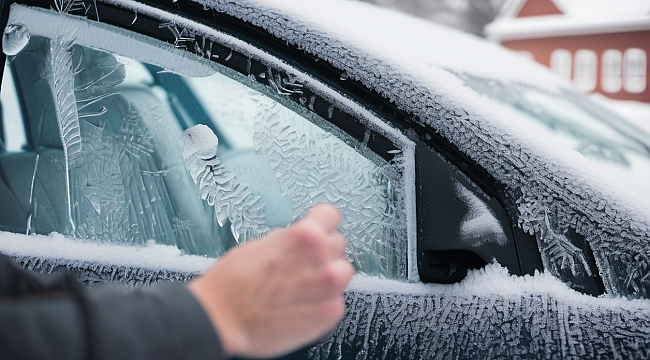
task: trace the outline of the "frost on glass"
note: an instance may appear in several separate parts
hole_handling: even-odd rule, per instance
[[[65,228],[67,233],[75,233],[75,222],[73,218],[72,209],[70,170],[70,158],[80,152],[81,148],[81,142],[79,120],[77,115],[74,78],[74,69],[72,63],[72,47],[73,33],[67,37],[60,37],[55,39],[51,39],[50,44],[51,74],[52,78],[51,85],[55,103],[55,108],[59,131],[63,147],[65,167],[67,203],[66,215],[67,221]]]
[[[39,97],[52,96],[53,115],[42,117],[29,117],[35,149],[13,154],[6,159],[21,165],[20,170],[11,174],[13,184],[27,167],[18,162],[33,154],[34,163],[30,169],[31,187],[28,192],[28,215],[26,227],[28,232],[60,232],[76,238],[141,246],[152,240],[162,244],[175,245],[185,253],[218,256],[230,246],[228,235],[224,233],[214,217],[214,210],[203,205],[201,200],[187,194],[195,192],[196,188],[183,166],[181,128],[165,100],[164,90],[153,88],[136,79],[146,79],[147,70],[141,63],[104,52],[73,44],[71,39],[58,38],[50,39],[32,36],[29,44],[30,50],[19,53],[12,61],[24,62],[34,67],[35,76],[22,76],[20,81],[29,82],[30,91],[38,90]],[[40,129],[57,129],[60,136],[56,138],[56,130],[39,133]]]
[[[199,187],[200,198],[207,201],[210,206],[214,206],[218,222],[223,227],[228,219],[231,225],[231,230],[237,242],[242,242],[247,239],[259,237],[265,234],[269,229],[265,221],[265,205],[260,195],[246,185],[241,184],[233,173],[225,170],[217,156],[218,139],[211,129],[205,125],[197,125],[183,132],[184,149],[183,155],[187,169],[195,182]]]
[[[276,103],[260,99],[254,137],[255,151],[265,156],[280,183],[282,195],[290,197],[293,203],[294,218],[299,218],[312,206],[318,203],[327,202],[336,205],[342,213],[342,220],[339,229],[348,239],[347,255],[359,271],[372,274],[380,274],[393,278],[406,278],[407,245],[405,212],[400,188],[399,175],[395,169],[387,164],[379,165],[366,158],[334,136],[314,126],[307,126],[305,121]]]

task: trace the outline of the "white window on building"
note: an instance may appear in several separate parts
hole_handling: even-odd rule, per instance
[[[609,93],[616,93],[621,91],[622,87],[622,55],[621,51],[613,49],[607,49],[602,56],[602,72],[601,85],[604,92]]]
[[[597,80],[597,57],[595,52],[591,50],[581,49],[576,52],[574,62],[575,60],[574,68],[575,66],[574,77],[574,83],[579,90],[586,91],[592,91],[595,89]]]
[[[572,57],[571,53],[567,50],[563,49],[556,49],[551,53],[550,64],[552,71],[564,78],[568,80],[572,79],[571,78],[572,66]]]
[[[625,51],[623,62],[624,62],[623,71],[623,86],[625,90],[630,93],[640,93],[646,90],[646,77],[647,59],[646,52],[639,48],[631,48]]]

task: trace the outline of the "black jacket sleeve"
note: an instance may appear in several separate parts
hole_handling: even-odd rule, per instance
[[[101,360],[118,359],[122,360],[137,359],[225,359],[218,337],[207,316],[199,304],[183,285],[176,283],[166,283],[147,288],[130,291],[119,285],[98,286],[92,289],[83,289],[70,274],[44,275],[34,274],[24,270],[4,256],[0,254],[0,359],[60,359],[73,360],[80,359]]]

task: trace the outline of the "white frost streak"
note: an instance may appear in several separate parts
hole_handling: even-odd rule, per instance
[[[197,125],[183,132],[184,149],[183,155],[187,169],[195,182],[199,185],[200,197],[208,202],[208,204],[215,207],[217,219],[220,225],[224,226],[228,219],[231,223],[231,230],[237,242],[242,242],[248,239],[263,236],[269,229],[265,221],[265,206],[260,195],[248,186],[240,184],[236,179],[234,174],[225,170],[216,155],[218,142],[217,137],[207,125]]]
[[[74,233],[75,229],[75,224],[73,220],[72,209],[70,183],[70,157],[81,151],[81,139],[74,84],[74,71],[72,63],[72,51],[71,47],[74,40],[74,31],[64,36],[58,37],[50,41],[50,48],[52,79],[51,85],[55,99],[55,105],[58,125],[64,152],[66,179],[67,210],[66,219],[67,217],[66,232],[70,234]]]
[[[478,247],[487,242],[491,242],[500,245],[506,245],[507,239],[499,221],[496,218],[493,212],[477,196],[457,182],[456,187],[456,191],[460,198],[469,206],[469,210],[461,225],[460,231],[461,239],[469,245]]]

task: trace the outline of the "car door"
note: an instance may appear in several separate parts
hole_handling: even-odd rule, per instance
[[[177,42],[190,40],[178,26],[160,21],[158,27],[176,39],[160,49],[142,36],[130,41],[125,31],[47,10],[15,6],[9,21],[29,30],[29,40],[8,62],[23,115],[25,144],[2,155],[6,194],[17,200],[23,217],[5,221],[4,229],[36,234],[60,233],[97,242],[141,246],[154,239],[156,243],[175,246],[187,254],[216,257],[235,244],[264,234],[270,227],[285,226],[302,216],[308,208],[319,202],[334,202],[346,216],[340,230],[359,241],[351,242],[348,252],[358,268],[393,278],[408,279],[408,243],[415,244],[413,229],[407,225],[414,220],[413,203],[413,142],[339,94],[318,87],[309,77],[267,64],[220,45],[210,48],[206,57],[248,67],[245,75],[185,52]],[[202,150],[197,153],[182,147],[181,132],[201,122],[214,140],[213,159],[205,160]],[[331,124],[332,117],[362,131],[354,137]],[[199,178],[204,169],[212,169],[209,179]],[[38,23],[55,23],[56,32]],[[312,109],[320,109],[320,117]]]
[[[21,121],[3,117],[4,134],[19,134],[0,154],[2,198],[14,205],[3,207],[2,229],[34,236],[4,236],[2,251],[14,256],[26,267],[48,272],[64,267],[80,271],[83,282],[118,281],[137,286],[168,279],[186,281],[230,247],[300,218],[311,205],[325,201],[339,206],[345,219],[339,229],[349,240],[348,257],[361,275],[347,292],[347,316],[329,337],[294,356],[364,358],[416,358],[535,354],[541,347],[560,352],[553,334],[560,332],[561,316],[578,313],[588,304],[569,309],[565,298],[553,299],[547,313],[535,312],[547,299],[507,293],[510,287],[525,286],[525,279],[514,280],[507,274],[531,274],[542,267],[535,239],[517,228],[505,191],[493,178],[433,131],[417,124],[403,112],[329,64],[275,38],[260,29],[190,2],[151,5],[92,2],[55,3],[31,1],[5,8],[8,19],[3,45],[9,61],[3,76],[3,108],[12,108]],[[483,267],[495,258],[503,267],[492,263],[463,285],[422,285],[419,280],[447,283],[459,282],[471,268]],[[482,281],[504,282],[504,296],[475,286]],[[193,145],[182,132],[187,131],[205,140]],[[614,346],[627,348],[639,337],[632,337]],[[587,332],[575,338],[578,345],[594,335]]]

